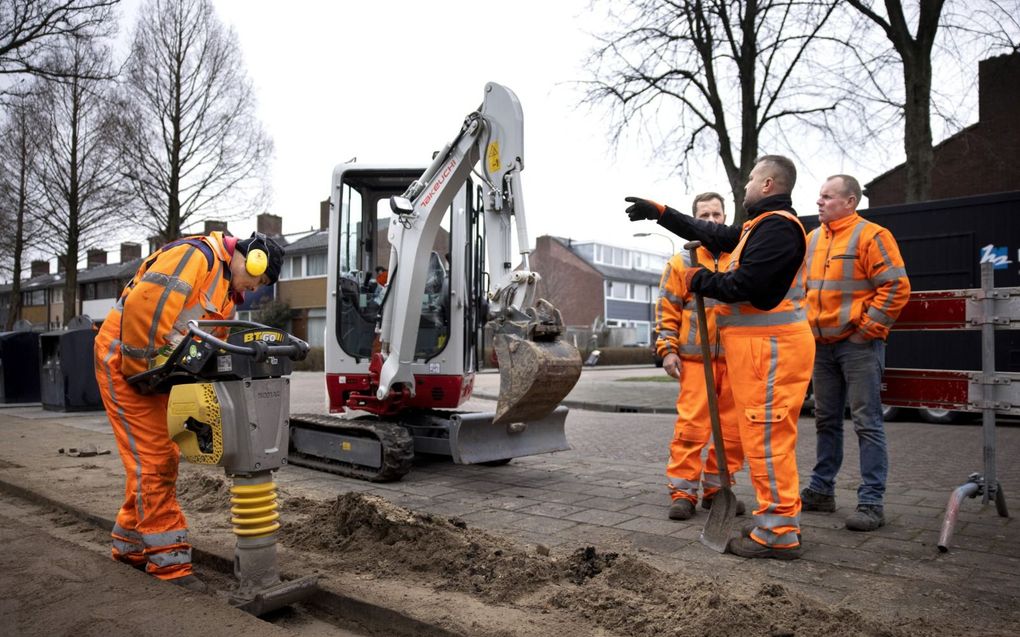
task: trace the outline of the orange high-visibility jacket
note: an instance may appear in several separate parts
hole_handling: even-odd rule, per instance
[[[659,296],[655,307],[657,340],[656,351],[661,358],[670,353],[678,354],[681,358],[700,361],[702,357],[697,311],[693,295],[684,285],[684,271],[692,267],[689,252],[685,250],[674,255],[668,262],[660,279]],[[715,307],[720,302],[710,298],[704,298],[708,325],[709,343],[712,347],[713,358],[724,358],[715,320]],[[718,259],[706,248],[701,247],[697,249],[698,263],[711,271],[725,270],[729,266],[730,253],[722,253]]]
[[[890,329],[909,298],[910,285],[897,243],[888,230],[864,219],[855,213],[819,227],[809,234],[806,258],[808,274],[808,319],[817,343],[830,343],[844,340],[856,331],[866,339],[886,339]]]
[[[120,356],[110,362],[119,364],[121,374],[126,377],[145,371],[159,349],[169,344],[173,334],[186,334],[188,321],[198,319],[224,319],[233,316],[235,306],[230,294],[229,255],[222,232],[214,232],[207,236],[187,237],[171,242],[145,259],[104,322],[99,335],[100,340],[119,341]]]
[[[781,332],[798,331],[803,328],[803,323],[806,319],[805,304],[805,268],[802,264],[795,277],[788,292],[780,303],[770,310],[761,310],[753,306],[749,301],[725,304],[721,304],[716,311],[717,323],[721,329],[726,329],[735,334],[762,335],[774,335]],[[745,244],[753,228],[770,215],[778,215],[794,221],[803,231],[803,227],[797,217],[785,211],[769,211],[761,214],[743,225],[740,241],[730,256],[728,270],[735,270],[739,268],[740,258]]]

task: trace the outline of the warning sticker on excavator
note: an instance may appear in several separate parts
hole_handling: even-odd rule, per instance
[[[499,145],[497,141],[491,141],[487,148],[486,157],[488,172],[493,173],[498,171],[501,165],[499,153]]]

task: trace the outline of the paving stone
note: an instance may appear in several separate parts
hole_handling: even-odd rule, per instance
[[[653,533],[635,532],[630,537],[632,543],[636,548],[648,550],[657,553],[667,553],[681,550],[689,546],[691,541],[680,538],[660,535]]]
[[[588,510],[588,508],[548,502],[541,502],[531,506],[519,509],[522,514],[539,515],[549,517],[564,518],[572,514]]]
[[[926,557],[931,556],[933,552],[931,547],[925,546],[916,542],[906,541],[877,535],[877,531],[874,533],[861,533],[869,537],[861,544],[859,548],[876,553],[890,553],[901,556],[909,556]]]
[[[866,540],[865,534],[851,532],[845,529],[820,528],[806,527],[802,526],[802,541],[805,547],[817,544],[822,544],[835,547],[854,549],[862,545]]]
[[[609,526],[615,526],[634,517],[631,515],[617,512],[605,511],[594,509],[590,509],[567,516],[567,519],[577,522],[584,522],[598,525]]]
[[[558,491],[552,491],[527,487],[507,487],[496,492],[497,495],[508,496],[513,497],[518,496],[540,501],[556,502],[570,504],[590,498],[591,495]]]
[[[462,490],[471,491],[482,493],[494,493],[508,488],[507,484],[485,480],[465,480],[455,483],[453,486]]]
[[[516,529],[521,529],[540,534],[555,534],[576,525],[576,522],[568,520],[537,515],[530,515],[519,512],[514,512],[510,525]]]
[[[1015,576],[1020,572],[1020,557],[1011,557],[980,551],[956,548],[939,557],[943,562],[965,567],[973,568],[984,576],[994,572],[1006,575],[1011,574]],[[1017,585],[1020,586],[1020,578],[1017,578]]]
[[[576,505],[582,507],[612,511],[619,511],[631,507],[634,503],[632,499],[624,500],[618,500],[609,498],[597,497],[588,499],[577,502]]]
[[[580,523],[557,534],[558,537],[562,537],[569,543],[573,543],[579,546],[593,545],[597,547],[621,547],[621,543],[627,542],[631,532],[624,530],[584,523]]]
[[[620,512],[636,516],[640,516],[658,519],[666,518],[668,513],[669,508],[668,504],[662,505],[640,504],[621,510]]]
[[[662,535],[668,535],[677,530],[677,521],[670,520],[663,516],[656,519],[645,517],[639,517],[631,519],[616,525],[616,528],[645,533],[656,533]]]

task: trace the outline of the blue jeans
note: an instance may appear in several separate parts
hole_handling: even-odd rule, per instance
[[[845,340],[830,344],[817,344],[813,375],[817,437],[817,459],[809,484],[810,490],[827,495],[834,495],[835,479],[843,462],[843,420],[845,406],[849,403],[854,428],[859,443],[861,483],[858,489],[858,504],[882,506],[888,470],[888,458],[881,403],[881,381],[885,365],[885,342],[877,339],[859,345]]]

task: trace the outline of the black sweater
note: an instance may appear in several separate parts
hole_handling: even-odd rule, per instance
[[[780,303],[787,293],[804,259],[806,247],[803,231],[799,224],[780,216],[771,216],[758,223],[748,237],[741,254],[739,267],[733,271],[716,273],[704,270],[695,273],[691,283],[691,290],[708,297],[731,303],[748,301],[759,310],[770,310]],[[704,246],[713,252],[733,252],[740,240],[742,227],[717,224],[697,219],[667,207],[658,220],[659,225],[685,239],[701,241]],[[791,198],[784,194],[766,198],[749,207],[748,211],[750,220],[766,211],[784,210],[795,215]]]

